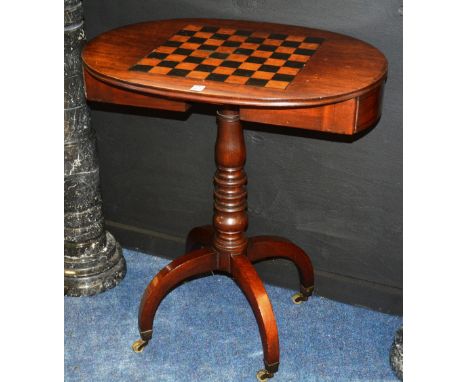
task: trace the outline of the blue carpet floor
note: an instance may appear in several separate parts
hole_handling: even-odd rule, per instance
[[[256,381],[256,371],[264,367],[261,342],[254,316],[243,294],[229,277],[219,275],[198,279],[182,285],[167,296],[160,306],[155,319],[153,339],[141,354],[131,351],[131,344],[138,338],[137,315],[140,296],[155,273],[167,264],[168,260],[124,250],[127,263],[127,277],[115,288],[97,296],[82,298],[65,298],[65,381],[150,381],[167,382],[196,381],[207,382]],[[395,332],[402,322],[401,318],[343,304],[315,296],[302,305],[293,305],[290,298],[292,291],[266,284],[276,315],[280,338],[281,360],[279,371],[271,381],[396,381],[389,365],[389,349]]]

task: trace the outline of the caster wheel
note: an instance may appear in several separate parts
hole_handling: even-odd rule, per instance
[[[258,381],[263,382],[261,381],[266,381],[271,378],[273,378],[274,374],[273,373],[269,373],[267,370],[263,369],[262,369],[258,371],[256,375]]]
[[[301,304],[309,298],[302,293],[300,292],[295,294],[290,298],[292,299],[293,303],[298,305]]]
[[[294,304],[300,304],[303,302],[308,300],[308,299],[312,294],[314,290],[314,286],[313,285],[310,287],[303,287],[301,284],[301,292],[297,293],[292,296],[292,300]]]
[[[132,346],[133,351],[137,353],[141,353],[146,345],[148,344],[148,341],[146,341],[142,339],[139,339],[133,343]]]

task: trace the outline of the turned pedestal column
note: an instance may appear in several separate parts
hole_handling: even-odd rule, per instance
[[[217,167],[214,177],[214,212],[212,225],[193,228],[187,237],[186,246],[187,254],[175,260],[159,272],[147,287],[140,304],[139,319],[140,339],[133,344],[133,349],[139,353],[153,336],[153,323],[158,306],[169,291],[187,279],[216,271],[220,271],[231,276],[245,295],[254,313],[258,324],[263,347],[265,369],[258,372],[258,380],[264,380],[272,377],[279,367],[279,345],[278,332],[272,306],[265,289],[252,263],[258,261],[276,257],[282,257],[293,261],[299,271],[301,283],[301,292],[293,296],[294,303],[299,303],[306,300],[313,293],[314,281],[313,268],[310,259],[300,248],[283,238],[268,236],[258,236],[248,240],[245,234],[248,220],[247,211],[247,177],[244,170],[246,151],[238,107],[227,106],[220,108],[217,114],[218,129],[215,150],[215,159]]]

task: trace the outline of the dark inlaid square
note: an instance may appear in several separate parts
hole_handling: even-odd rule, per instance
[[[210,51],[214,51],[218,48],[217,47],[216,45],[212,45],[204,44],[199,47],[200,50]]]
[[[270,57],[270,58],[286,60],[290,57],[290,54],[286,53],[282,53],[274,52]]]
[[[197,71],[208,72],[212,72],[216,67],[217,66],[203,64],[199,64],[195,69]]]
[[[209,26],[205,26],[200,29],[201,32],[217,32],[219,28],[217,27]]]
[[[221,82],[223,82],[230,76],[228,75],[214,73],[212,73],[206,77],[206,80],[211,80]]]
[[[274,72],[274,73],[278,71],[280,67],[279,66],[269,65],[263,65],[257,70],[261,71],[270,72]]]
[[[279,34],[273,33],[269,35],[269,39],[285,40],[288,36],[289,35],[283,34]]]
[[[234,51],[234,54],[240,54],[249,56],[250,55],[255,51],[252,49],[239,48]]]
[[[238,69],[237,70],[233,72],[233,75],[241,76],[246,77],[250,77],[255,71],[252,70]]]
[[[202,44],[207,40],[204,38],[196,37],[192,37],[186,42],[191,43],[197,43]]]
[[[158,62],[157,66],[173,68],[180,63],[176,61],[163,61],[159,63]]]
[[[225,41],[222,45],[222,46],[229,47],[239,47],[241,44],[241,42],[233,41]]]
[[[266,85],[269,80],[253,78],[250,78],[246,83],[247,85],[260,86],[262,87]]]
[[[194,51],[190,49],[178,48],[173,52],[173,54],[177,54],[181,55],[188,56]]]
[[[304,64],[303,62],[295,61],[286,61],[286,62],[283,66],[287,67],[296,68],[303,68]]]
[[[160,59],[164,59],[170,54],[165,53],[155,52],[151,52],[148,56],[148,58]]]
[[[197,32],[193,31],[187,30],[184,29],[180,31],[176,34],[183,36],[192,36]]]
[[[211,54],[210,57],[213,58],[219,59],[223,59],[227,58],[229,54],[227,53],[226,53],[215,52]]]
[[[238,30],[234,32],[234,35],[245,36],[249,36],[252,32],[253,31],[243,30]]]
[[[224,67],[237,68],[243,63],[241,62],[229,60],[227,60],[220,64],[220,66]]]
[[[168,40],[170,41],[166,41],[163,45],[164,46],[174,47],[178,47],[183,43],[178,41],[174,41]]]
[[[294,75],[280,74],[276,73],[272,78],[272,80],[280,81],[291,82],[294,78],[295,77]]]
[[[262,64],[267,60],[267,58],[251,56],[246,59],[245,62],[253,63]]]
[[[175,68],[168,72],[167,75],[173,76],[184,77],[189,73],[190,73],[190,70],[183,69],[179,69]]]
[[[254,37],[250,37],[245,40],[246,43],[256,43],[260,44],[265,40],[264,38]]]
[[[295,48],[300,46],[301,43],[296,41],[284,41],[281,45],[285,47],[295,47]]]
[[[272,45],[266,45],[262,44],[256,49],[260,51],[265,51],[274,52],[277,48],[276,46]]]
[[[153,68],[153,66],[147,65],[142,65],[138,64],[133,66],[129,69],[132,71],[147,72]]]
[[[294,51],[294,54],[303,55],[312,56],[315,52],[315,50],[300,48],[299,48]]]
[[[193,63],[198,63],[198,64],[202,62],[205,58],[201,57],[188,56],[183,60],[184,62]]]
[[[225,40],[231,36],[227,34],[224,34],[216,33],[211,36],[212,39],[223,40]]]
[[[322,38],[314,37],[308,36],[310,37],[306,37],[306,40],[305,38],[304,42],[309,43],[319,43],[319,44],[323,42],[325,40]]]

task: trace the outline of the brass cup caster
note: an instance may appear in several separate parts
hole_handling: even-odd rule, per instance
[[[293,303],[298,305],[301,304],[308,299],[308,296],[305,296],[303,293],[299,292],[295,294],[291,297]]]
[[[258,371],[256,375],[258,381],[263,382],[267,380],[268,379],[273,378],[274,374],[269,372],[265,369],[262,369]]]
[[[132,350],[137,353],[141,353],[148,343],[149,342],[142,339],[139,339],[133,343],[132,346]]]
[[[292,298],[293,303],[298,305],[303,303],[303,302],[308,300],[308,298],[312,295],[314,288],[314,286],[312,286],[308,288],[301,287],[301,292],[299,292],[293,295]]]

